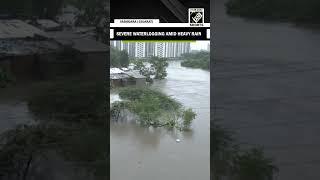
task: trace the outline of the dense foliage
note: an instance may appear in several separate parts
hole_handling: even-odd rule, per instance
[[[194,68],[198,68],[208,70],[210,69],[210,52],[204,51],[200,51],[202,52],[193,53],[183,54],[182,57],[185,60],[181,62],[181,66]]]
[[[147,78],[145,79],[149,82],[151,82],[154,80],[152,79],[157,79],[162,80],[160,79],[165,79],[167,75],[167,71],[166,70],[169,64],[168,63],[166,58],[162,58],[154,56],[151,57],[147,59],[137,59],[133,61],[135,70],[139,70],[140,74],[141,74]]]
[[[76,80],[78,81],[64,81],[62,82],[42,84],[40,90],[28,100],[28,104],[31,111],[41,119],[54,120],[60,120],[72,122],[86,122],[104,124],[105,120],[107,116],[105,109],[106,99],[104,86],[93,83],[86,83]]]
[[[234,15],[238,15],[246,17],[254,17],[267,19],[288,20],[297,22],[308,23],[320,23],[320,0],[230,0],[226,5],[227,9],[227,13]]]
[[[256,148],[256,147],[243,150],[239,146],[236,141],[233,137],[233,133],[229,131],[214,123],[215,124],[211,124],[211,157],[211,169],[213,180],[220,180],[226,178],[237,180],[273,180],[278,170],[274,163],[272,159],[266,157],[262,148]]]
[[[115,48],[111,47],[110,50],[110,67],[117,67],[119,68],[124,67],[128,67],[129,63],[129,57],[127,52],[126,51],[122,51],[118,50]]]
[[[96,40],[100,41],[106,44],[109,42],[109,34],[108,30],[109,20],[106,18],[109,17],[108,2],[109,1],[103,0],[65,0],[65,4],[70,4],[74,6],[78,9],[80,13],[77,15],[75,24],[78,26],[90,26],[95,27],[96,33]]]
[[[180,103],[168,96],[160,92],[146,88],[136,88],[132,87],[128,88],[124,88],[119,90],[119,95],[124,101],[112,103],[111,115],[116,121],[119,117],[119,113],[123,110],[128,110],[138,116],[137,122],[144,126],[151,126],[158,127],[163,126],[169,128],[176,128],[182,130],[189,129],[192,123],[196,116],[196,114],[190,109],[185,110]]]

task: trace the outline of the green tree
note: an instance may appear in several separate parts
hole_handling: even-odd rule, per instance
[[[274,178],[274,173],[278,171],[278,168],[273,165],[273,163],[272,159],[266,157],[262,149],[260,148],[254,148],[247,151],[243,152],[239,154],[234,158],[234,162],[235,166],[234,169],[235,179],[240,180],[273,180]]]
[[[190,128],[191,125],[193,120],[195,119],[196,115],[196,113],[190,108],[184,111],[182,116],[183,120],[183,127],[186,129]]]
[[[79,9],[81,13],[77,15],[76,25],[83,26],[94,26],[96,29],[96,40],[100,40],[104,43],[108,43],[109,39],[108,36],[108,21],[107,17],[109,16],[108,5],[106,0],[73,0],[69,2]]]
[[[125,51],[120,51],[119,56],[119,60],[121,68],[122,67],[128,67],[129,63],[129,57],[127,52]]]
[[[223,128],[215,122],[216,123],[211,124],[211,136],[210,140],[211,148],[211,168],[212,176],[213,180],[220,180],[226,178],[237,180],[273,180],[275,174],[278,170],[274,163],[272,159],[266,157],[264,153],[262,148],[258,148],[246,149],[242,150],[233,137],[233,133]]]
[[[181,66],[193,68],[198,68],[208,70],[210,69],[210,52],[205,51],[201,51],[196,53],[191,53],[183,54],[182,57],[183,61],[181,62]]]
[[[166,68],[168,67],[168,63],[166,58],[161,58],[154,56],[150,59],[151,68],[155,69],[154,70],[155,79],[162,79],[166,78],[167,74]]]
[[[110,56],[110,66],[113,67],[117,67],[119,68],[124,67],[128,67],[129,63],[129,57],[127,52],[125,51],[120,51],[115,48],[111,47]]]
[[[161,58],[154,56],[149,59],[145,60],[141,59],[138,59],[134,61],[135,66],[134,68],[135,70],[139,70],[141,75],[145,76],[148,82],[152,82],[154,78],[155,79],[165,79],[167,75],[167,71],[166,70],[168,66],[168,63],[166,58]],[[147,64],[151,65],[148,67],[145,65]]]

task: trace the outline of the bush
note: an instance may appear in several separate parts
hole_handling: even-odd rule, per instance
[[[226,3],[227,13],[231,15],[237,15],[247,17],[251,17],[267,19],[280,20],[286,20],[305,23],[320,23],[320,12],[318,11],[320,7],[320,1],[316,0],[230,0]]]
[[[119,111],[126,109],[135,114],[139,117],[137,120],[141,125],[146,126],[151,126],[158,127],[163,126],[169,128],[176,128],[182,130],[188,128],[191,124],[196,115],[191,109],[184,111],[182,105],[178,102],[170,97],[160,92],[146,88],[133,88],[124,88],[119,90],[119,95],[124,101],[120,102],[122,103],[117,102],[113,103],[111,108],[113,117],[119,117]]]
[[[191,53],[185,54],[182,56],[185,60],[181,62],[181,66],[193,68],[198,68],[208,70],[210,69],[210,54],[209,52],[201,51],[202,52],[195,53]]]
[[[246,149],[244,150],[240,148],[236,141],[233,137],[232,132],[225,129],[215,123],[211,124],[211,157],[211,171],[213,176],[213,180],[217,180],[225,178],[227,179],[242,180],[273,180],[276,172],[278,172],[278,168],[274,164],[273,160],[266,157],[262,148],[258,148]]]
[[[83,121],[92,124],[97,123],[101,124],[105,124],[107,116],[106,104],[107,104],[106,94],[105,88],[101,85],[93,83],[86,83],[79,81],[66,81],[64,82],[50,83],[42,86],[39,91],[28,100],[29,107],[34,114],[42,119],[46,119],[57,120],[82,122]]]
[[[183,124],[184,128],[189,128],[191,126],[192,122],[195,118],[196,117],[196,113],[194,112],[193,111],[190,107],[189,109],[188,109],[184,111],[182,117],[183,115]]]

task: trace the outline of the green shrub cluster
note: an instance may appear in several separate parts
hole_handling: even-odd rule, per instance
[[[202,52],[195,53],[191,53],[185,54],[182,56],[185,60],[181,62],[181,66],[193,68],[196,68],[208,70],[210,69],[210,53],[205,51],[200,51]]]
[[[298,22],[305,23],[320,23],[320,10],[319,12],[320,5],[320,1],[316,0],[231,0],[226,3],[227,13],[231,15],[237,15],[246,17],[261,18],[275,20],[282,20]]]
[[[104,124],[106,120],[107,116],[106,106],[107,102],[106,95],[106,90],[103,85],[101,85],[94,83],[78,81],[63,81],[65,82],[48,83],[42,86],[34,95],[30,97],[28,101],[28,105],[32,112],[41,119],[59,120],[73,122],[87,122],[91,124],[96,123]]]
[[[125,101],[112,103],[111,114],[114,118],[117,118],[120,111],[126,109],[138,116],[137,120],[141,125],[146,126],[150,126],[159,127],[163,126],[169,128],[176,128],[182,130],[189,129],[192,123],[196,116],[196,114],[190,109],[185,110],[181,104],[177,101],[166,95],[160,92],[146,88],[139,88],[132,87],[119,90],[119,96]]]

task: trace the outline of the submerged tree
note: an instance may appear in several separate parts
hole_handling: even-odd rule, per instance
[[[140,59],[136,59],[134,62],[135,66],[134,68],[135,70],[139,70],[140,74],[141,74],[146,77],[148,82],[153,82],[153,79],[160,79],[158,80],[165,79],[167,76],[167,70],[166,70],[169,64],[168,63],[166,58],[161,58],[154,56],[152,56],[152,57],[146,60]]]
[[[185,110],[181,104],[177,101],[166,95],[160,92],[146,88],[136,88],[132,87],[130,88],[126,88],[120,89],[119,96],[124,100],[120,102],[114,102],[111,107],[113,118],[119,117],[119,111],[127,110],[138,116],[136,120],[141,126],[146,126],[174,128],[181,130],[185,130],[189,129],[192,123],[196,116],[196,114],[190,109]]]
[[[264,153],[262,148],[255,148],[242,150],[233,137],[231,132],[223,128],[215,123],[214,122],[211,126],[211,169],[213,180],[220,180],[226,178],[234,180],[273,180],[278,169],[274,164],[273,159],[267,158]]]

